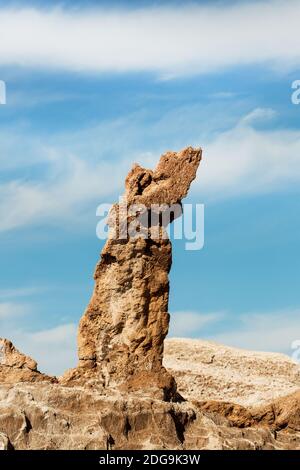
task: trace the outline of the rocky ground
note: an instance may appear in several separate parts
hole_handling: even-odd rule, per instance
[[[36,371],[36,364],[6,344],[9,351],[7,365],[0,366],[0,448],[5,449],[300,449],[300,367],[284,355],[243,351],[203,341],[184,339],[166,340],[165,365],[176,378],[179,391],[184,400],[176,402],[168,402],[152,398],[140,392],[124,393],[118,390],[106,392],[100,384],[65,385],[62,380],[45,376]]]
[[[179,392],[188,400],[219,400],[231,402],[245,406],[251,406],[267,404],[278,398],[297,392],[300,388],[300,366],[284,354],[250,351],[228,347],[212,342],[200,340],[174,338],[165,341],[164,365],[176,379]]]
[[[109,218],[110,234],[95,270],[95,288],[90,302],[79,324],[78,337],[78,366],[58,378],[40,373],[34,360],[18,351],[10,341],[0,338],[0,449],[268,449],[300,449],[300,367],[283,355],[242,351],[207,342],[181,339],[165,340],[169,327],[170,316],[168,312],[169,290],[168,276],[172,261],[171,241],[163,237],[165,225],[164,218],[169,208],[180,208],[172,217],[178,217],[182,210],[181,202],[195,177],[202,155],[202,150],[189,147],[181,151],[164,153],[154,171],[134,165],[125,181],[125,203],[114,205]],[[130,227],[138,222],[142,212],[145,221],[139,227],[143,235],[132,236]],[[131,210],[132,205],[140,209],[134,216]],[[120,235],[126,228],[126,237]]]

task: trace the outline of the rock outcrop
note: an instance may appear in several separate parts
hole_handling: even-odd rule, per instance
[[[31,358],[19,352],[9,340],[0,338],[0,383],[10,383],[14,384],[20,382],[33,382],[46,380],[47,381],[55,381],[57,380],[40,373],[37,369],[37,363]]]
[[[247,408],[237,404],[219,401],[190,401],[178,403],[144,397],[142,392],[123,396],[119,393],[102,394],[98,389],[74,385],[68,386],[43,382],[35,383],[22,383],[14,384],[0,384],[0,449],[51,449],[95,449],[101,450],[112,449],[179,449],[237,449],[241,450],[270,449],[300,449],[300,392],[280,398],[267,405]]]
[[[165,340],[164,359],[163,363],[166,368],[176,379],[179,393],[188,400],[207,401],[214,400],[234,403],[247,407],[268,404],[281,397],[297,392],[300,388],[300,366],[287,356],[283,354],[277,353],[249,351],[221,345],[211,341],[183,338],[171,338]]]
[[[176,449],[180,450],[199,449],[236,449],[243,450],[300,449],[300,366],[284,355],[271,353],[258,353],[240,350],[198,340],[172,339],[166,341],[164,364],[176,379],[180,392],[186,400],[179,402],[170,402],[145,396],[142,390],[126,393],[116,389],[107,389],[86,383],[65,383],[64,379],[58,381],[42,380],[32,380],[36,373],[36,363],[15,350],[12,344],[6,341],[6,366],[15,371],[26,371],[29,375],[14,375],[14,381],[5,380],[4,371],[0,383],[0,449],[100,449]],[[274,387],[272,395],[270,385]]]
[[[168,275],[172,262],[171,243],[164,229],[164,222],[168,219],[172,220],[181,214],[181,200],[186,196],[191,183],[194,179],[201,159],[201,150],[188,148],[178,153],[168,152],[162,156],[156,169],[152,171],[135,165],[126,178],[126,192],[122,202],[113,207],[108,220],[110,234],[103,250],[95,272],[95,289],[89,305],[80,323],[78,336],[79,368],[66,375],[66,380],[79,380],[84,376],[85,380],[97,378],[105,388],[121,387],[125,391],[141,389],[154,395],[166,399],[174,398],[176,391],[175,381],[162,365],[164,340],[168,332],[169,322],[168,304],[169,288]]]
[[[171,221],[181,213],[181,201],[186,195],[201,159],[201,151],[189,148],[181,152],[163,154],[156,171],[145,170],[136,164],[127,177],[125,199],[113,207],[108,220],[110,235],[95,271],[95,289],[90,303],[80,323],[78,336],[79,366],[59,378],[49,377],[39,372],[35,361],[21,353],[7,340],[0,340],[0,450],[23,449],[250,449],[300,449],[300,399],[299,366],[284,356],[265,353],[253,353],[195,340],[167,340],[163,364],[163,350],[169,324],[168,304],[169,286],[168,275],[171,265],[171,243],[165,235],[166,213],[171,209]],[[139,209],[131,212],[132,206]]]

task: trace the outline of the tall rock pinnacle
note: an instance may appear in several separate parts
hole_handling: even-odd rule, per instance
[[[79,363],[76,373],[97,376],[107,388],[117,388],[129,391],[138,389],[156,391],[165,399],[171,399],[176,390],[175,381],[162,365],[164,340],[168,332],[169,322],[168,304],[169,290],[168,274],[172,263],[171,241],[163,233],[162,215],[170,206],[177,205],[171,221],[180,214],[181,200],[186,196],[191,183],[194,179],[201,159],[201,150],[190,147],[178,153],[170,152],[163,154],[154,172],[135,165],[126,177],[126,192],[122,203],[114,205],[109,216],[110,235],[105,245],[95,272],[95,288],[90,302],[80,322],[78,335]],[[136,227],[137,213],[143,221],[138,232],[132,235],[132,227]]]

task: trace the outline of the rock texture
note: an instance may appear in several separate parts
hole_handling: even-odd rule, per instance
[[[90,303],[80,323],[78,338],[79,354],[79,366],[59,378],[49,377],[39,372],[35,361],[21,353],[7,340],[0,340],[0,450],[23,449],[300,449],[300,410],[299,367],[284,356],[264,353],[252,353],[205,342],[178,339],[167,341],[165,360],[163,365],[163,347],[169,324],[168,303],[169,286],[168,275],[171,264],[171,243],[164,235],[163,208],[153,208],[152,204],[178,204],[187,193],[200,161],[202,151],[189,148],[181,152],[165,154],[154,172],[135,165],[126,180],[125,208],[143,205],[145,220],[151,219],[150,227],[144,222],[137,237],[133,237],[130,231],[131,223],[136,223],[137,215],[131,212],[124,221],[119,205],[114,206],[109,218],[111,235],[105,246],[95,273],[95,289]],[[174,375],[177,379],[180,393],[176,392]],[[126,227],[126,238],[120,237]],[[172,215],[179,216],[180,210]]]
[[[247,408],[237,404],[219,401],[191,401],[175,403],[144,397],[142,392],[138,394],[111,393],[106,395],[93,388],[39,382],[39,383],[0,384],[0,448],[5,449],[126,449],[285,449],[300,449],[300,392],[281,398],[267,405]]]
[[[182,338],[173,338],[165,340],[164,365],[176,379],[179,393],[189,400],[220,400],[247,406],[263,405],[271,402],[278,398],[300,390],[300,366],[285,354],[249,351],[225,346],[210,341]]]
[[[181,200],[186,196],[191,183],[194,179],[201,159],[201,149],[188,148],[178,153],[168,152],[162,156],[156,169],[152,171],[135,165],[126,178],[126,190],[122,205],[117,204],[113,207],[108,221],[110,228],[110,236],[105,245],[95,272],[95,289],[89,305],[80,323],[78,337],[79,359],[79,368],[66,375],[66,380],[79,380],[84,374],[86,379],[97,376],[105,388],[121,387],[125,390],[142,389],[167,400],[175,396],[176,390],[174,379],[162,366],[164,340],[168,332],[169,322],[168,304],[169,288],[168,274],[171,266],[172,257],[170,240],[164,237],[162,214],[171,208],[175,208],[173,218],[181,214]],[[136,233],[131,233],[137,225],[137,216],[141,216],[140,230]]]
[[[15,376],[14,383],[8,383],[1,374],[0,391],[0,449],[183,449],[300,449],[300,396],[299,377],[300,367],[284,355],[244,351],[198,340],[175,339],[167,340],[164,363],[176,377],[180,393],[185,397],[184,401],[170,402],[146,396],[142,390],[131,393],[116,389],[106,389],[91,383],[65,382],[64,378],[52,382],[40,373],[41,379],[36,381],[36,363],[15,350],[12,344],[5,341],[8,351],[6,358],[10,374],[29,369],[27,376]],[[269,389],[274,386],[273,396]]]
[[[19,352],[9,340],[0,338],[0,383],[11,383],[13,384],[19,382],[33,382],[46,380],[47,381],[54,381],[57,380],[40,373],[37,369],[37,363],[29,357]]]

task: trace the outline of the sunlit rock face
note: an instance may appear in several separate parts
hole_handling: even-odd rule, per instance
[[[18,351],[14,345],[9,340],[0,338],[0,383],[11,383],[13,384],[19,382],[33,382],[44,381],[57,382],[56,378],[48,376],[39,372],[37,369],[37,363],[33,359]]]
[[[171,244],[164,231],[166,225],[164,216],[170,207],[174,208],[170,222],[181,214],[181,200],[186,196],[201,159],[201,150],[188,148],[181,152],[164,154],[154,172],[135,165],[127,177],[124,199],[113,207],[108,219],[110,233],[95,272],[95,288],[90,302],[80,322],[78,335],[79,361],[78,367],[66,372],[61,378],[51,377],[39,372],[35,361],[19,351],[9,340],[0,339],[0,450],[25,449],[201,449],[300,449],[300,366],[284,355],[240,350],[201,340],[169,339],[164,342],[169,326],[168,302],[169,292],[168,276],[172,259]],[[134,205],[139,211],[130,210]]]
[[[80,323],[78,337],[80,371],[71,374],[69,378],[77,378],[86,371],[88,376],[95,373],[106,388],[120,387],[125,390],[143,389],[166,399],[173,398],[176,391],[175,381],[162,365],[164,340],[168,332],[169,322],[168,304],[169,296],[169,282],[168,275],[171,267],[172,257],[171,241],[165,236],[163,213],[174,207],[170,221],[181,214],[181,201],[187,194],[191,183],[194,179],[201,159],[201,150],[188,148],[178,153],[170,152],[163,155],[154,171],[145,169],[135,164],[126,179],[126,189],[122,204],[113,205],[108,221],[110,228],[110,237],[107,241],[95,272],[95,289],[89,305]],[[137,216],[141,222],[138,227]]]

